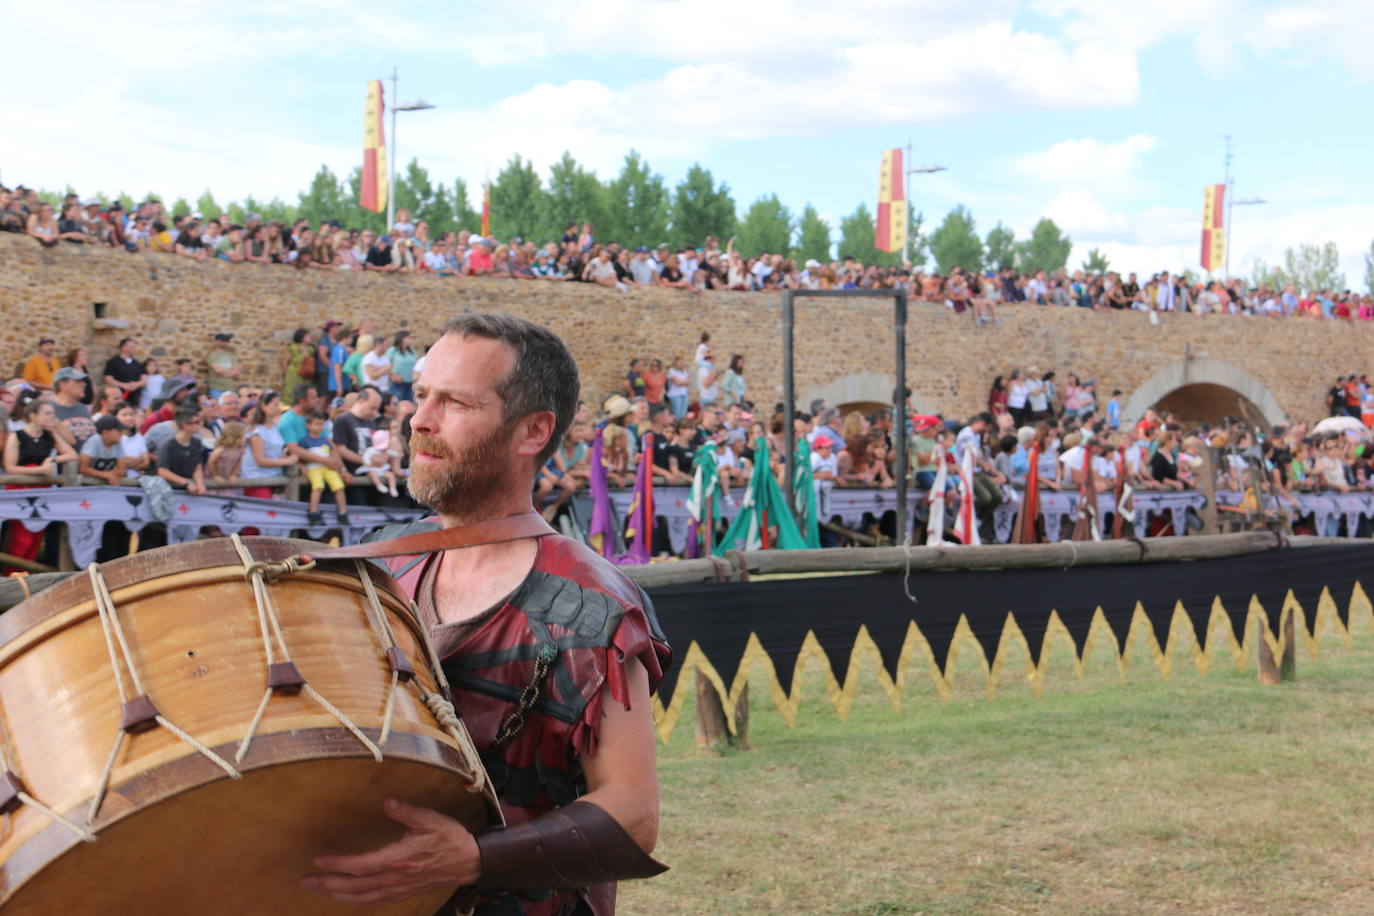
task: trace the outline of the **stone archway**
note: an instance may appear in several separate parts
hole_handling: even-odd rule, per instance
[[[891,405],[896,381],[889,375],[878,373],[856,373],[835,379],[823,385],[813,387],[803,392],[797,402],[798,409],[805,411],[815,399],[824,399],[829,406],[865,404]],[[936,413],[933,402],[913,390],[911,401],[914,409],[921,413]]]
[[[1133,423],[1141,417],[1146,409],[1156,405],[1175,392],[1188,388],[1212,394],[1219,388],[1231,391],[1243,402],[1257,410],[1264,421],[1271,426],[1288,424],[1287,415],[1266,385],[1257,377],[1235,365],[1216,359],[1201,357],[1181,360],[1157,372],[1131,393],[1122,411],[1124,423]]]

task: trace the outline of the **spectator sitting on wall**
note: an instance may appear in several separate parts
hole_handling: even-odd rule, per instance
[[[38,341],[35,353],[26,360],[21,373],[24,380],[40,391],[52,390],[53,378],[59,367],[55,354],[55,340],[45,337]]]

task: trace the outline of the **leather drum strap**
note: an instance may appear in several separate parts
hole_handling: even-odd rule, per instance
[[[307,555],[313,559],[336,559],[371,558],[414,555],[546,536],[556,533],[538,513],[531,510],[526,513],[478,522],[468,525],[422,532],[389,539],[312,551]]]

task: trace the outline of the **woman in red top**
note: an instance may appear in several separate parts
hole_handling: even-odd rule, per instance
[[[656,406],[665,403],[665,393],[667,378],[660,359],[651,359],[648,371],[643,372],[641,377],[644,384],[644,396],[651,409]]]

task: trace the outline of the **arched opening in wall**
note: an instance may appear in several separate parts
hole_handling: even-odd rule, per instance
[[[866,417],[881,409],[891,409],[891,404],[872,401],[856,401],[836,405],[843,416],[851,412],[857,411]]]
[[[843,412],[858,410],[866,414],[883,407],[891,407],[895,385],[892,376],[876,373],[857,373],[837,378],[827,383],[804,390],[798,399],[797,409],[808,412],[812,403],[817,400],[824,400],[827,405],[840,408]],[[914,409],[922,413],[935,413],[935,404],[918,392],[913,392],[911,402]]]
[[[1202,423],[1217,425],[1227,417],[1243,420],[1250,423],[1263,423],[1263,414],[1255,404],[1237,391],[1222,385],[1210,383],[1195,383],[1182,386],[1169,392],[1152,406],[1162,415],[1171,411],[1186,428]]]
[[[1227,415],[1242,417],[1271,427],[1288,423],[1287,415],[1263,380],[1237,365],[1206,357],[1190,357],[1161,368],[1131,392],[1122,409],[1123,421],[1132,425],[1151,407],[1176,410],[1181,420],[1196,419],[1214,422]]]

